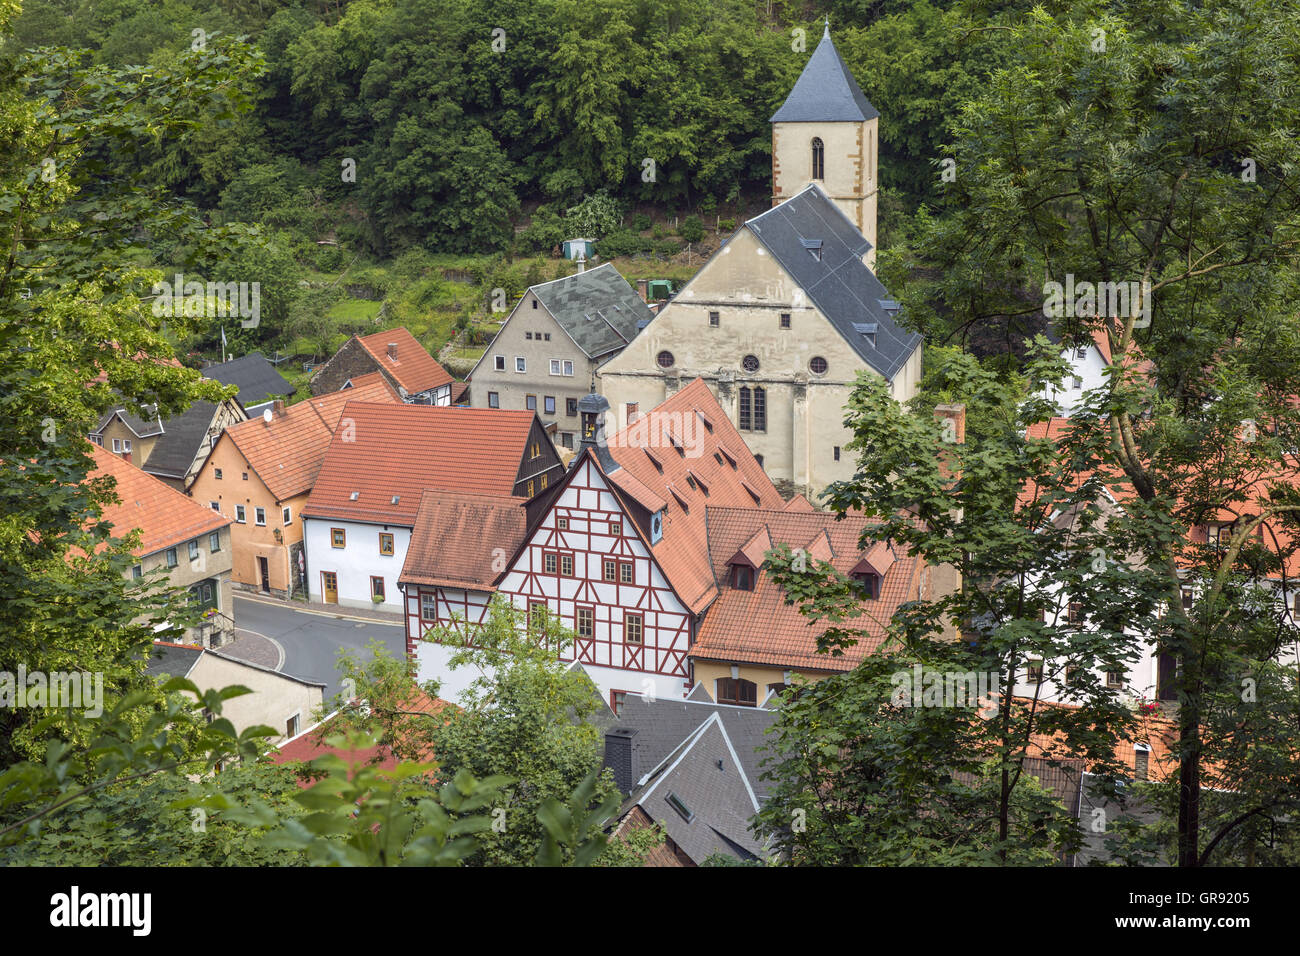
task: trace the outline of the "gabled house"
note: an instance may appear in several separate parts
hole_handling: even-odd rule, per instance
[[[564,475],[559,457],[535,412],[348,402],[342,414],[348,425],[336,430],[303,513],[308,593],[314,600],[402,612],[404,607],[398,585],[425,490],[430,489],[530,499],[545,492]],[[489,550],[498,544],[484,540]]]
[[[445,406],[461,400],[466,386],[456,381],[403,326],[365,336],[353,336],[323,365],[314,372],[310,382],[311,394],[318,395],[343,389],[356,378],[375,371],[381,372],[407,403]]]
[[[238,734],[250,727],[261,725],[269,726],[280,732],[279,740],[287,740],[298,735],[305,726],[310,725],[323,706],[324,683],[295,677],[227,654],[192,646],[156,641],[152,646],[146,672],[163,682],[172,677],[188,678],[203,692],[235,685],[247,687],[251,693],[224,702],[221,716],[231,721]]]
[[[278,400],[253,419],[231,426],[220,437],[188,491],[194,500],[233,520],[231,531],[233,553],[232,580],[237,587],[287,598],[302,590],[303,557],[301,511],[306,503],[327,450],[348,401],[401,404],[401,397],[381,373],[373,372],[355,379],[349,388],[286,406]]]
[[[694,866],[717,854],[749,862],[769,859],[773,851],[749,828],[771,785],[761,777],[770,739],[766,734],[777,718],[770,707],[739,707],[713,703],[699,686],[688,699],[668,700],[633,694],[620,702],[618,716],[603,719],[605,741],[604,766],[610,768],[625,799],[613,835],[616,839],[636,829],[657,825],[665,835],[664,843],[646,861],[646,866]]]
[[[229,385],[238,386],[236,397],[250,418],[257,416],[277,399],[287,399],[296,393],[296,387],[281,375],[274,366],[258,351],[220,364],[215,364],[203,369],[204,377]]]
[[[218,403],[194,401],[187,410],[167,420],[140,418],[126,406],[119,406],[106,413],[88,437],[93,443],[115,454],[179,491],[187,490],[222,432],[233,424],[247,420],[247,415],[237,399],[228,399]]]
[[[621,351],[653,317],[649,307],[612,265],[607,263],[590,270],[530,287],[512,311],[469,376],[472,406],[535,410],[546,424],[555,423],[560,446],[572,450],[579,433],[578,403],[587,393],[596,367]]]
[[[142,540],[134,552],[137,562],[129,573],[137,579],[159,567],[167,568],[169,587],[188,590],[191,601],[209,612],[201,623],[187,629],[186,640],[209,647],[221,646],[232,638],[234,627],[230,577],[231,566],[230,521],[102,448],[92,447],[94,469],[88,477],[113,477],[118,504],[106,506],[100,519],[113,527],[115,537],[122,537],[139,528]]]

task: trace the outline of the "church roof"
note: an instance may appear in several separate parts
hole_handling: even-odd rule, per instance
[[[771,118],[770,122],[861,122],[878,117],[879,113],[869,101],[835,48],[827,27],[821,40],[784,103]]]
[[[855,226],[818,186],[811,184],[796,195],[745,224],[862,359],[886,379],[891,381],[921,343],[921,336],[901,329],[893,320],[894,303],[890,294],[861,258],[872,247]],[[820,240],[820,246],[809,248],[807,240]]]

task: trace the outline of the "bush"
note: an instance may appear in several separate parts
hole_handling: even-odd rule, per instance
[[[618,229],[622,216],[622,211],[619,203],[604,190],[587,196],[579,203],[566,211],[565,224],[571,233],[567,238],[588,238],[599,239]]]
[[[726,233],[733,233],[737,227],[736,220],[731,218],[724,218],[719,221],[718,226],[719,231]]]
[[[638,213],[631,218],[631,229],[637,232],[643,232],[651,228],[652,224],[651,217],[645,213]]]
[[[644,249],[649,243],[635,232],[627,229],[621,229],[610,234],[596,243],[595,249],[604,259],[610,259],[621,256],[629,256]]]
[[[655,223],[652,230],[652,235],[654,239],[659,240],[664,238],[667,234],[664,225],[661,223]]]
[[[653,254],[661,258],[669,258],[681,251],[682,247],[678,240],[666,239],[653,243],[652,250]]]
[[[522,249],[531,252],[538,252],[549,255],[555,247],[567,238],[565,221],[547,207],[543,206],[537,209],[530,223],[517,237],[517,242]]]
[[[682,238],[689,243],[699,242],[704,237],[705,231],[704,227],[699,217],[693,215],[688,217],[682,222],[679,232]]]

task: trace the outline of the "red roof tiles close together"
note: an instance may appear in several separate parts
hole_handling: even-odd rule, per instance
[[[400,327],[358,338],[358,343],[410,396],[452,382],[454,377],[433,358],[405,327]],[[394,354],[390,354],[390,345],[394,347]]]
[[[399,580],[403,583],[492,591],[505,570],[505,560],[495,560],[499,548],[505,556],[513,555],[524,539],[527,525],[526,498],[426,490],[422,496],[405,562]]]

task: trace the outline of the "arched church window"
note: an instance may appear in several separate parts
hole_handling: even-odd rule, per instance
[[[811,143],[812,165],[812,178],[815,180],[824,180],[824,145],[822,140],[818,137],[814,137]]]

